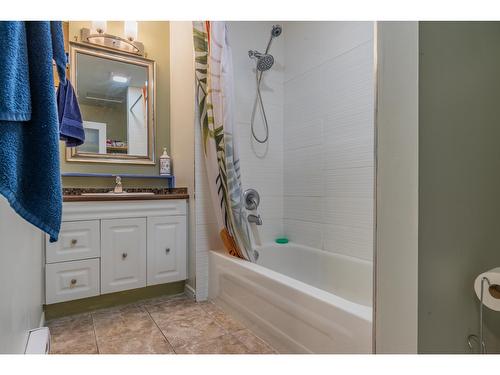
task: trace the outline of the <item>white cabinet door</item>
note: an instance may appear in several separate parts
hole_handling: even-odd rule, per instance
[[[87,260],[73,261],[49,264],[46,267],[46,303],[49,304],[99,295],[99,259],[89,259]]]
[[[47,263],[53,263],[65,261],[78,260],[96,258],[100,256],[100,243],[99,220],[86,221],[64,222],[62,223],[58,241],[54,243],[49,243],[49,236],[46,236],[46,259]]]
[[[186,216],[162,216],[160,217],[148,217],[148,238],[147,251],[148,267],[147,284],[152,285],[182,280],[185,280],[187,276],[187,266],[186,255],[187,251],[186,226]]]
[[[117,219],[101,220],[101,294],[115,292],[130,289],[138,288],[146,286],[146,218],[131,218],[129,219]]]

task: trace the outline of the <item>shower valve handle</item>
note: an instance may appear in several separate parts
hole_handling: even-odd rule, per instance
[[[246,189],[243,195],[246,210],[256,210],[260,203],[260,197],[258,193],[255,189]]]

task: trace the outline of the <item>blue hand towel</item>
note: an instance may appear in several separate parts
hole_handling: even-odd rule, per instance
[[[66,83],[60,82],[57,92],[57,98],[60,132],[60,139],[65,141],[67,147],[74,147],[79,146],[85,142],[85,134],[83,126],[82,118],[78,102],[73,88],[69,80],[66,79]]]
[[[30,86],[25,83],[29,82],[29,74],[27,60],[27,44],[25,22],[19,21],[11,22],[0,22],[0,44],[2,48],[0,55],[0,121],[28,121],[31,117],[31,105]]]
[[[22,217],[50,235],[50,241],[56,241],[60,230],[62,206],[62,193],[59,160],[59,126],[52,66],[52,58],[60,59],[61,52],[53,49],[63,45],[62,27],[60,22],[38,21],[25,21],[27,53],[25,57],[21,54],[11,61],[2,61],[2,64],[24,64],[28,67],[29,77],[28,81],[22,82],[24,92],[30,92],[31,102],[31,119],[26,122],[0,120],[0,194],[6,197],[13,209]],[[10,69],[5,65],[0,65],[0,82],[4,82],[4,73]],[[7,45],[23,42],[18,40],[7,40]],[[64,66],[66,61],[56,61],[57,66]],[[61,76],[61,81],[65,81],[65,76]],[[53,42],[54,37],[61,40]],[[64,69],[58,72],[64,74]],[[0,95],[11,94],[7,92]],[[16,61],[24,58],[24,61]]]

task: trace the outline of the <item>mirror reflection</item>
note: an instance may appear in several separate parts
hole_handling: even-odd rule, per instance
[[[81,52],[76,52],[76,88],[85,130],[86,139],[85,143],[77,148],[77,152],[123,155],[148,156],[148,67],[127,62],[118,61]]]

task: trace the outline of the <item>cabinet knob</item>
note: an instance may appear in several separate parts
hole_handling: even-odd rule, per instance
[[[71,245],[74,246],[77,244],[77,239],[72,239],[71,241]]]
[[[77,282],[77,280],[76,279],[72,279],[70,282],[71,285],[69,286],[71,287],[75,286]]]
[[[128,254],[127,253],[123,253],[122,255],[122,259],[123,259],[127,258]]]
[[[166,248],[165,251],[167,255],[170,251],[170,248]]]

